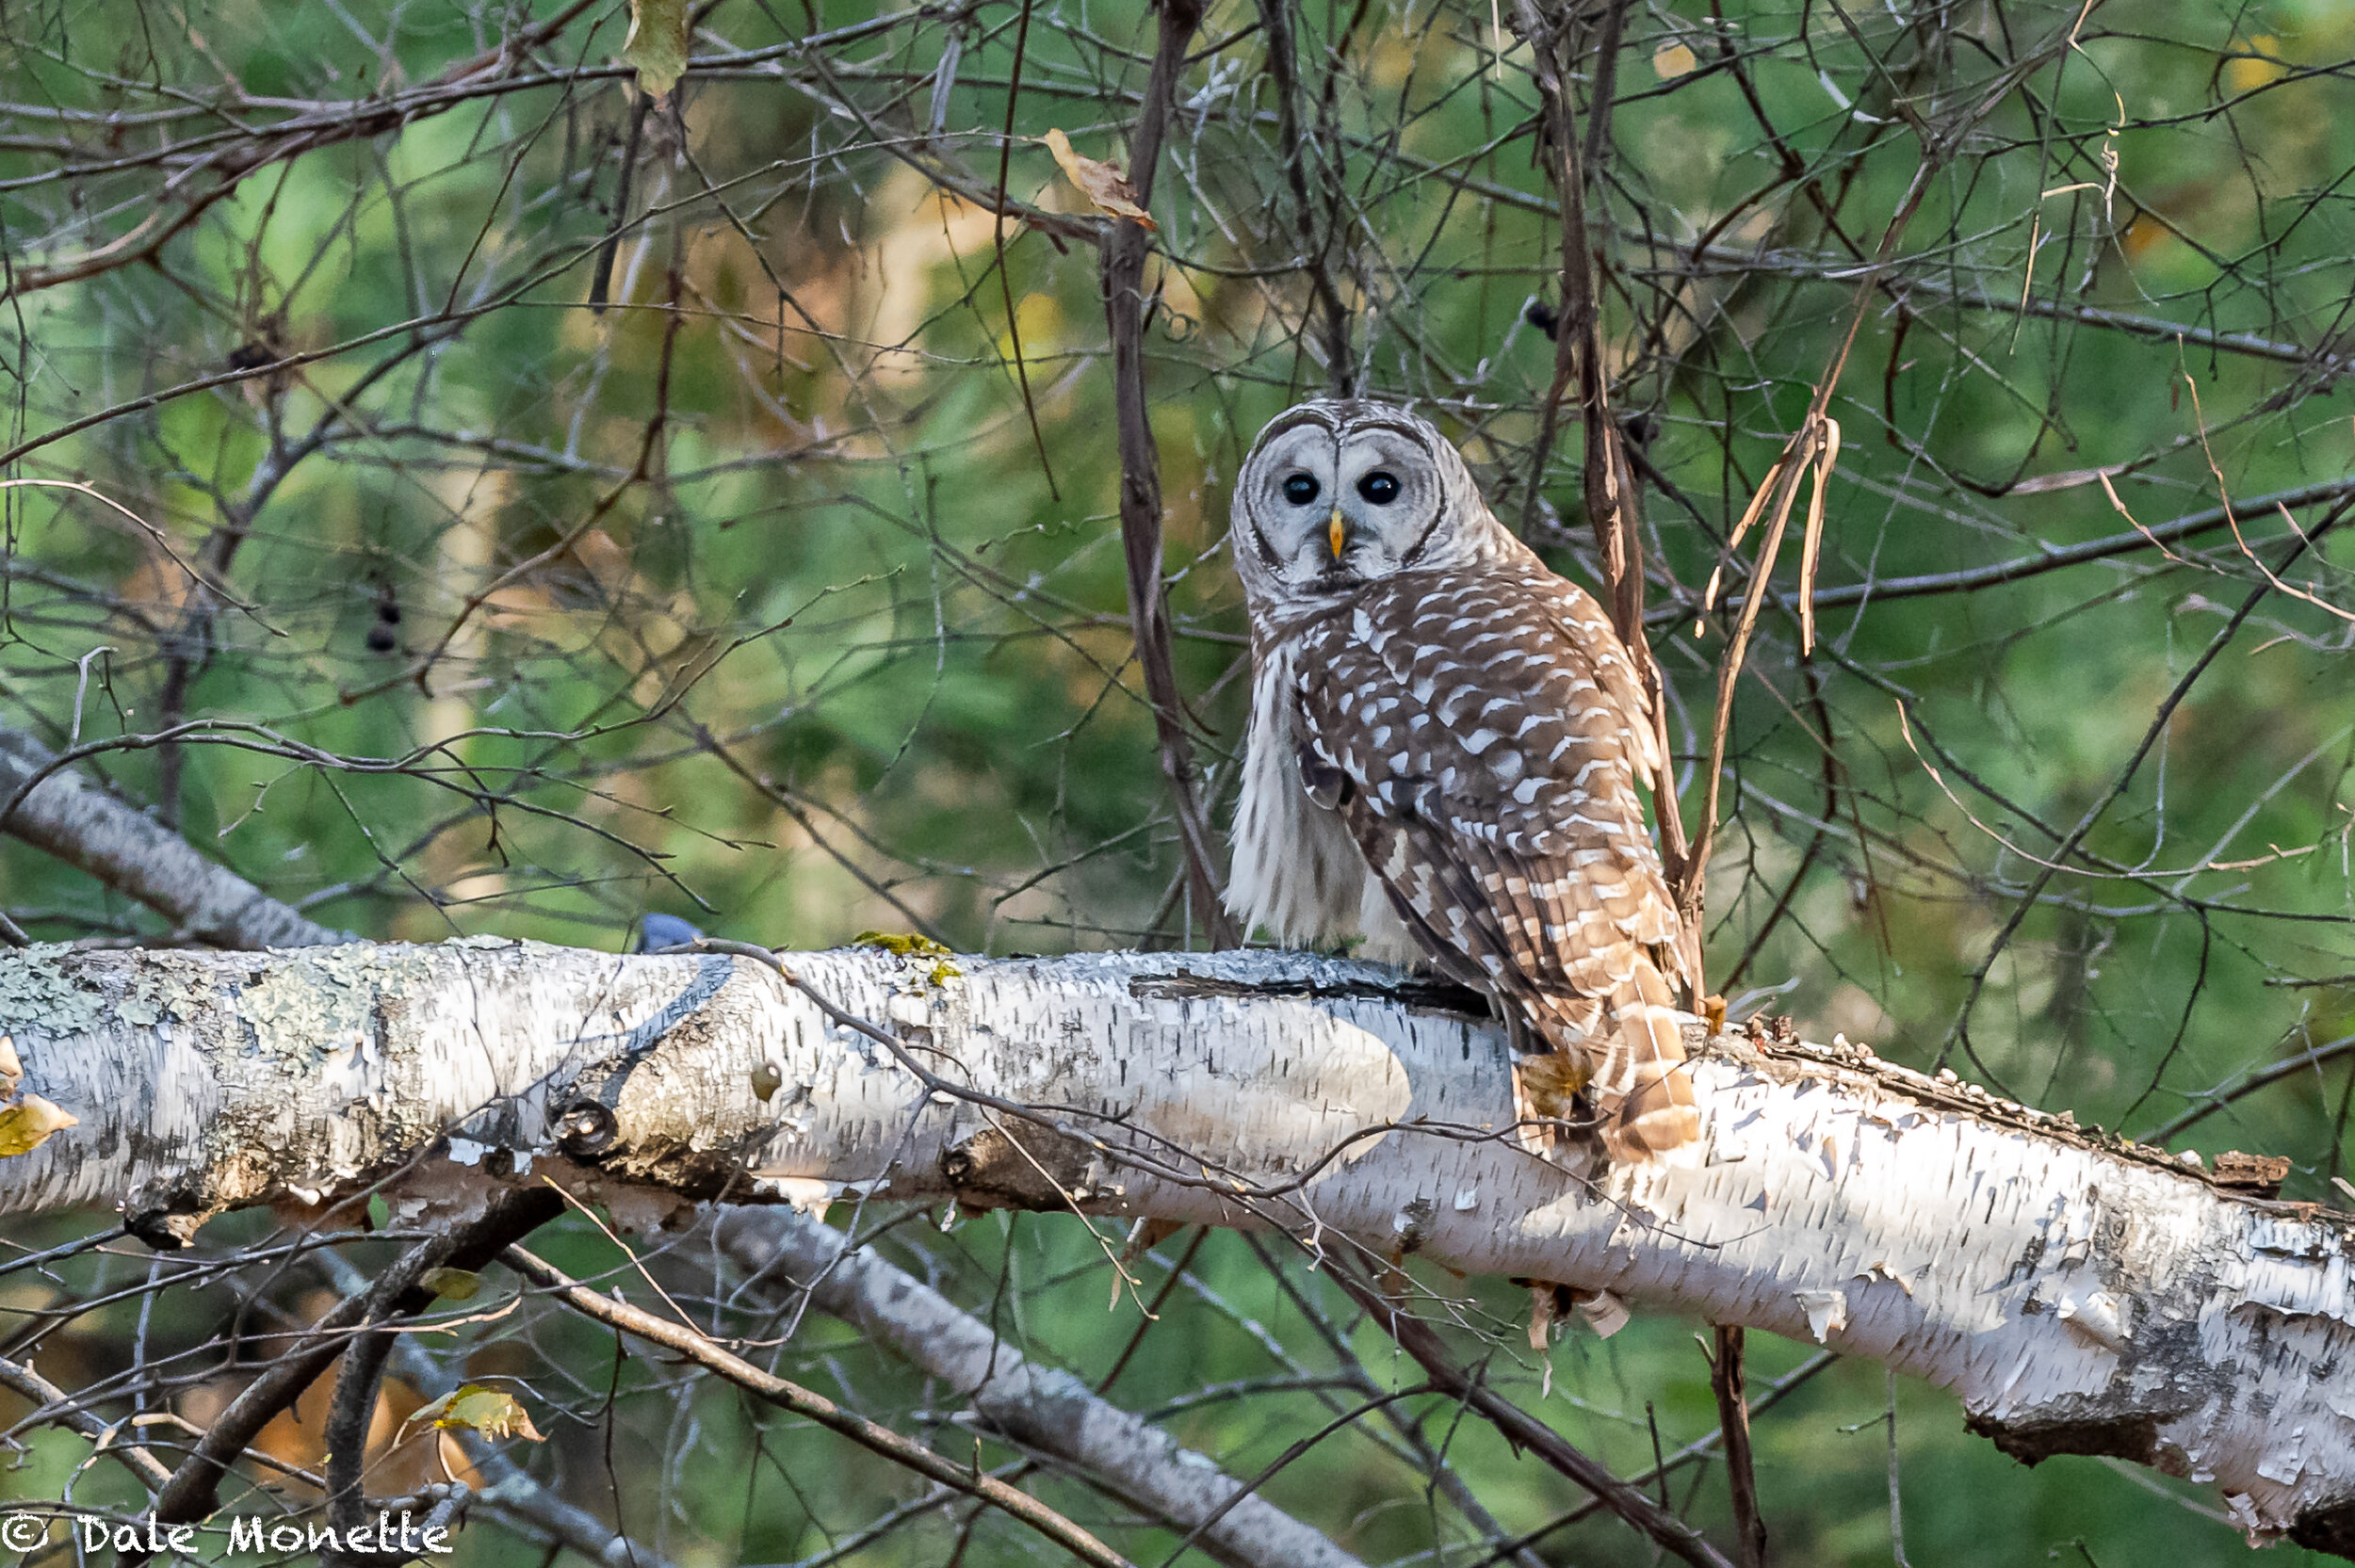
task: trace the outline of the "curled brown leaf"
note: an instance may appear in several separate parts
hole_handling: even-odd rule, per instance
[[[1114,166],[1077,154],[1063,130],[1051,127],[1042,138],[1069,180],[1101,213],[1135,221],[1150,232],[1158,232],[1158,224],[1138,202],[1136,193],[1122,171]]]

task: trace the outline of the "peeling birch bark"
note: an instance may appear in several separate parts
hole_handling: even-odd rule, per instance
[[[2167,1156],[1847,1051],[1692,1039],[1704,1136],[1695,1163],[1609,1169],[1595,1185],[1523,1153],[1504,1135],[1513,1101],[1501,1033],[1391,970],[1287,954],[1117,955],[978,962],[936,984],[929,962],[862,950],[787,959],[818,994],[893,1030],[934,1073],[1034,1109],[1056,1128],[925,1088],[887,1053],[755,962],[715,956],[628,957],[477,938],[432,947],[358,946],[260,955],[36,950],[0,955],[0,1013],[37,1091],[82,1122],[0,1168],[0,1213],[113,1203],[136,1233],[165,1243],[226,1206],[317,1198],[414,1161],[414,1183],[554,1168],[581,1194],[658,1223],[665,1206],[713,1199],[939,1198],[1289,1230],[1314,1248],[1345,1237],[1383,1253],[1418,1252],[1459,1270],[1551,1279],[1871,1356],[1955,1392],[1975,1429],[2027,1461],[2063,1452],[2118,1455],[2217,1486],[2253,1540],[2281,1535],[2344,1556],[2355,1551],[2355,1218],[2233,1193]]]

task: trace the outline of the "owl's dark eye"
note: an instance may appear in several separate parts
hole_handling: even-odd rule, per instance
[[[1294,505],[1305,505],[1314,501],[1320,493],[1320,486],[1317,479],[1306,474],[1294,474],[1283,481],[1282,493],[1287,501]]]
[[[1400,493],[1401,486],[1397,477],[1386,471],[1374,471],[1362,477],[1356,487],[1360,495],[1368,502],[1376,505],[1386,505],[1395,500]]]

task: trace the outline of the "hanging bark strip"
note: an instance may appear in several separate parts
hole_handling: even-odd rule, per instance
[[[1799,607],[1803,648],[1811,648],[1813,637],[1813,580],[1819,557],[1826,494],[1840,445],[1839,425],[1829,414],[1830,404],[1875,294],[1881,286],[1903,234],[1927,194],[1932,181],[1958,151],[1967,137],[2031,74],[2076,48],[2077,35],[2098,0],[2087,0],[2072,22],[1976,89],[1977,95],[1943,121],[1930,122],[1903,99],[1892,105],[1921,145],[1921,161],[1858,284],[1847,326],[1813,391],[1808,412],[1762,483],[1727,547],[1727,559],[1743,532],[1764,511],[1772,520],[1751,574],[1731,644],[1720,662],[1704,809],[1695,847],[1672,886],[1688,924],[1697,923],[1704,901],[1706,866],[1716,826],[1734,691],[1802,477],[1812,473],[1814,483],[1802,551]],[[1704,615],[1714,595],[1723,561],[1704,597]]]
[[[1121,468],[1120,514],[1134,643],[1155,719],[1161,759],[1187,865],[1194,910],[1216,947],[1235,947],[1241,939],[1219,901],[1210,832],[1197,792],[1194,750],[1186,729],[1187,713],[1175,673],[1162,572],[1162,504],[1156,449],[1149,423],[1144,375],[1144,273],[1148,246],[1147,232],[1137,222],[1114,219],[1104,226],[1099,243],[1101,285],[1113,351],[1118,441]],[[1202,0],[1163,0],[1158,9],[1158,44],[1129,150],[1129,174],[1141,207],[1149,204],[1177,78],[1203,13]]]
[[[1681,874],[1671,884],[1688,927],[1698,924],[1704,903],[1706,868],[1719,814],[1721,785],[1731,719],[1733,695],[1801,483],[1811,476],[1813,484],[1804,533],[1799,589],[1802,649],[1811,649],[1813,629],[1812,593],[1828,486],[1840,449],[1840,428],[1827,410],[1855,344],[1883,268],[1894,254],[1903,233],[1922,202],[1940,162],[1936,144],[1925,132],[1925,157],[1884,231],[1871,267],[1858,286],[1847,327],[1816,385],[1806,416],[1762,480],[1728,542],[1724,555],[1703,595],[1703,615],[1713,604],[1726,562],[1746,532],[1763,515],[1769,520],[1730,643],[1719,665],[1701,827]]]
[[[1556,359],[1553,381],[1542,410],[1523,508],[1523,533],[1534,520],[1565,396],[1575,380],[1584,436],[1583,501],[1601,555],[1605,600],[1649,699],[1663,765],[1648,783],[1652,787],[1665,874],[1673,890],[1697,881],[1679,805],[1663,684],[1645,634],[1640,491],[1611,401],[1599,290],[1600,261],[1585,217],[1585,189],[1593,169],[1606,148],[1625,7],[1614,0],[1600,21],[1594,48],[1593,96],[1584,145],[1581,147],[1561,43],[1569,36],[1575,18],[1550,21],[1532,0],[1516,0],[1516,23],[1532,46],[1546,140],[1557,156],[1551,169],[1560,198],[1562,308],[1555,331]],[[1690,968],[1700,974],[1697,940]],[[1566,57],[1581,52],[1573,40]]]

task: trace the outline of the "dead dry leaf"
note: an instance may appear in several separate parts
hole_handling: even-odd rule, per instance
[[[2107,488],[2109,477],[2123,472],[2127,465],[2119,463],[2099,467],[2079,469],[2034,477],[2021,480],[2012,487],[2012,494],[2030,494],[2062,491],[2098,482]]]
[[[79,1120],[39,1094],[25,1093],[19,1104],[0,1107],[0,1157],[9,1157],[31,1152],[57,1130],[76,1125]]]
[[[1100,212],[1135,221],[1150,232],[1158,232],[1158,224],[1137,202],[1136,193],[1120,169],[1076,154],[1063,130],[1051,127],[1042,138],[1069,180]]]

